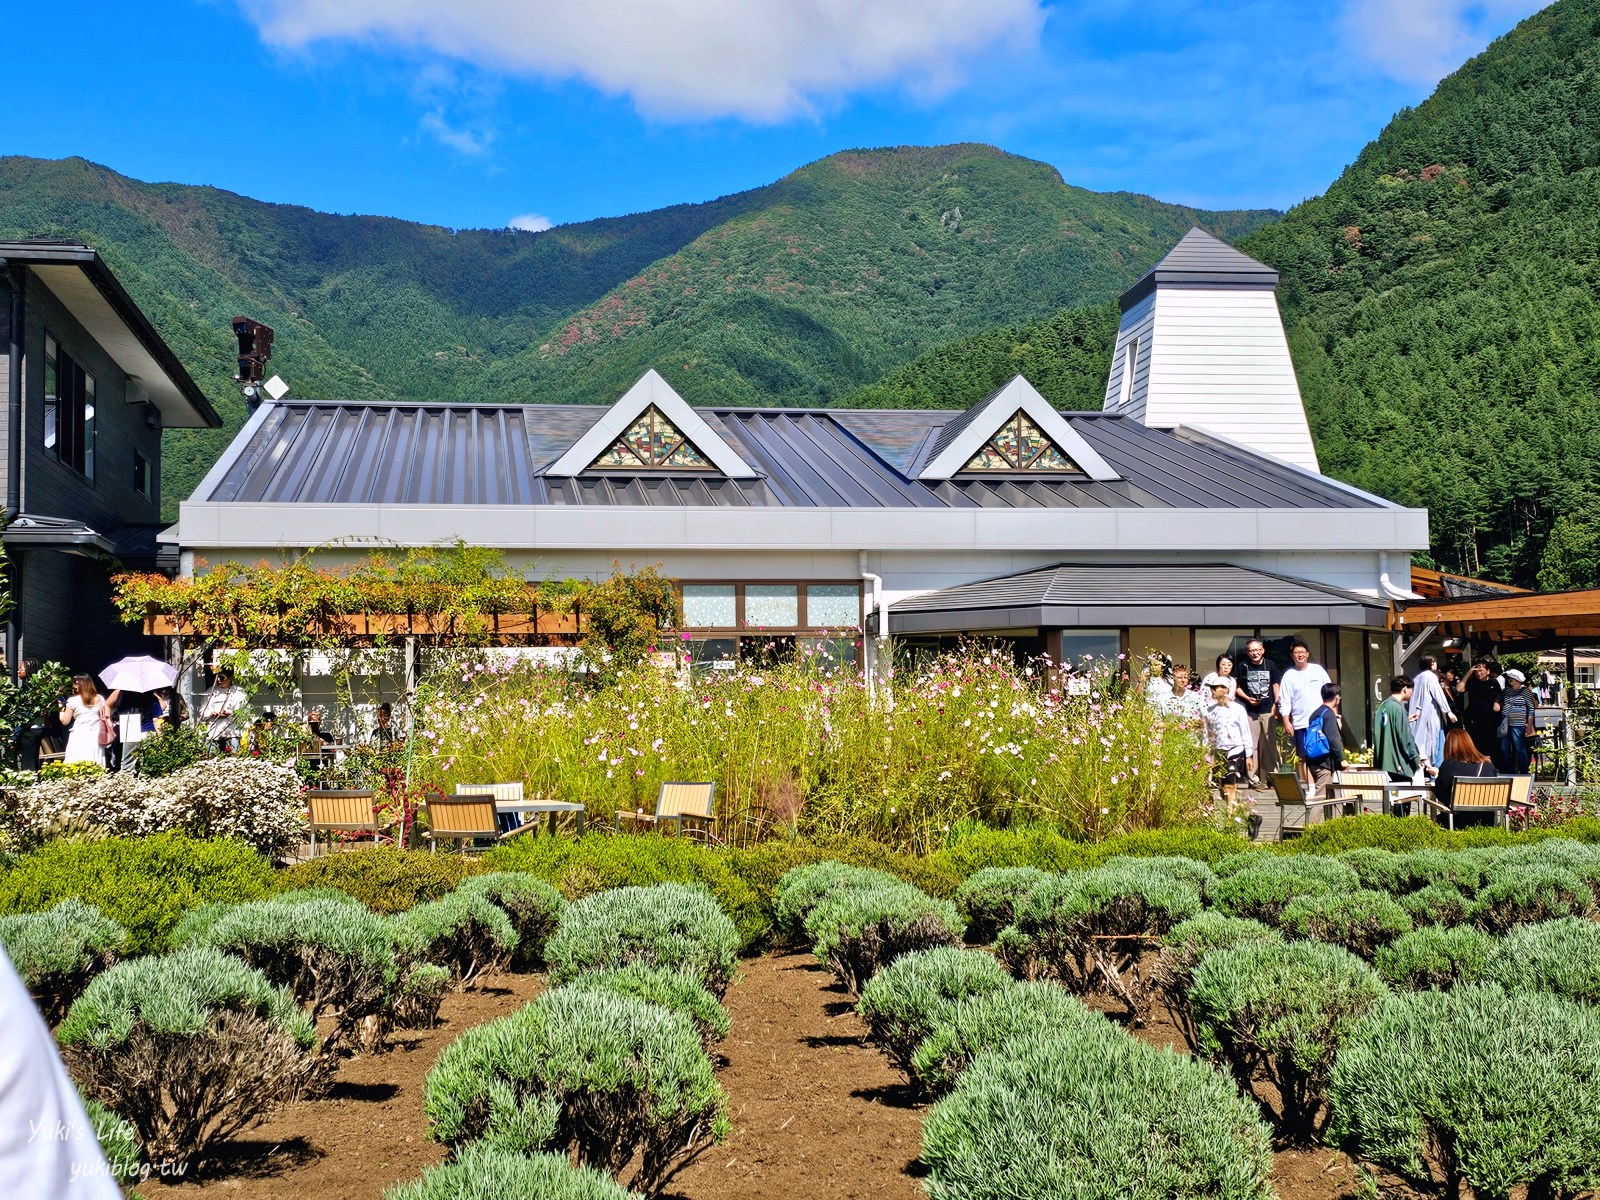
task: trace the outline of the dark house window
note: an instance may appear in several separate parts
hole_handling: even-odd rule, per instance
[[[141,496],[147,499],[154,499],[154,479],[153,466],[150,460],[136,450],[134,456],[134,490]]]
[[[44,362],[44,449],[59,461],[91,479],[94,475],[96,380],[62,350],[54,338],[46,334]]]

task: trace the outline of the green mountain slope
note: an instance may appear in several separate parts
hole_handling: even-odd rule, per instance
[[[695,402],[827,403],[959,333],[1113,295],[1193,223],[1235,238],[1276,213],[1205,213],[1128,194],[1101,195],[1067,187],[1053,169],[982,146],[848,152],[812,164],[769,186],[707,202],[564,226],[539,234],[500,230],[457,231],[378,217],[329,215],[204,187],[141,183],[80,159],[0,158],[0,237],[74,237],[96,244],[229,422],[226,431],[168,434],[163,492],[169,513],[213,462],[245,415],[235,386],[229,317],[242,311],[276,328],[274,369],[302,396],[462,400],[610,401],[648,366],[664,368]]]

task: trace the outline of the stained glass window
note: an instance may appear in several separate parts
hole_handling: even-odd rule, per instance
[[[594,468],[649,469],[686,469],[709,470],[714,467],[660,411],[652,405],[632,423],[618,440],[592,464]]]
[[[1080,468],[1068,457],[1020,410],[970,459],[963,469],[969,471],[1016,471],[1079,472]]]

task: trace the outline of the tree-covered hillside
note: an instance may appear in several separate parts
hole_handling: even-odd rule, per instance
[[[72,237],[97,245],[229,423],[223,431],[167,435],[163,495],[170,514],[218,455],[245,415],[232,375],[231,315],[245,312],[277,329],[273,366],[300,396],[462,400],[610,401],[648,366],[661,366],[694,402],[827,403],[962,332],[1114,294],[1196,221],[1224,236],[1238,236],[1275,213],[1203,213],[1130,194],[1099,195],[1067,187],[1051,168],[982,146],[851,152],[827,158],[765,187],[713,201],[530,233],[506,230],[456,231],[385,218],[329,215],[204,187],[141,183],[80,159],[0,158],[0,237]]]

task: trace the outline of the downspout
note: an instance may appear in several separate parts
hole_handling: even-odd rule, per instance
[[[876,678],[878,654],[887,639],[887,618],[883,601],[883,582],[880,576],[868,570],[868,552],[862,549],[858,554],[858,566],[862,580],[871,585],[872,599],[869,611],[877,613],[877,634],[875,639],[869,639],[864,635],[863,643],[864,655],[864,668],[866,673],[869,700],[876,700]]]
[[[7,422],[7,486],[5,508],[0,517],[1,530],[20,514],[22,500],[23,388],[22,371],[25,305],[26,270],[14,264],[4,264],[11,281],[9,324]],[[21,550],[11,568],[11,592],[13,603],[6,620],[5,653],[7,670],[14,680],[19,663],[20,613],[22,598],[20,594]]]
[[[1389,574],[1387,551],[1379,551],[1379,575],[1378,579],[1380,596],[1385,599],[1394,600],[1407,600],[1415,598],[1409,590],[1397,588],[1390,579]]]

